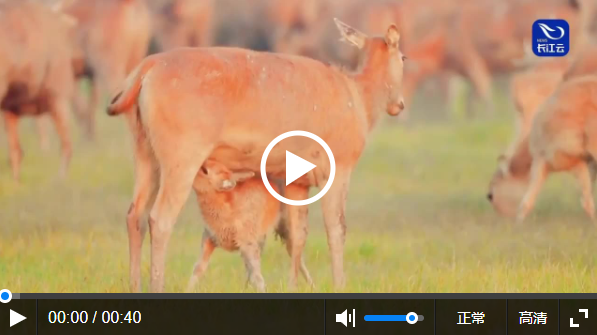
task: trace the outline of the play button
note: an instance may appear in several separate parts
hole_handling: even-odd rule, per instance
[[[317,166],[307,161],[288,151],[286,151],[286,184],[287,186]]]
[[[278,200],[286,204],[296,206],[308,205],[322,198],[331,187],[335,176],[336,168],[334,157],[330,147],[321,138],[314,134],[309,132],[296,130],[284,133],[275,138],[266,148],[262,157],[261,164],[261,173],[262,179],[268,191]],[[308,199],[302,200],[294,200],[283,197],[275,191],[269,182],[267,177],[266,168],[267,157],[276,144],[285,139],[294,136],[300,136],[309,138],[317,142],[325,151],[329,159],[329,163],[330,170],[327,182],[321,191],[316,195]],[[302,176],[314,169],[316,165],[286,150],[286,185],[290,184]]]
[[[12,327],[17,324],[21,322],[26,319],[26,317],[10,309],[10,314],[9,319],[10,323],[10,327]]]

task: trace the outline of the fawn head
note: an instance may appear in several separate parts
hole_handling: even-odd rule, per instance
[[[199,173],[201,178],[201,188],[210,188],[216,191],[229,191],[235,188],[238,183],[254,177],[255,173],[252,171],[240,171],[234,172],[229,170],[221,164],[208,161],[201,168]]]

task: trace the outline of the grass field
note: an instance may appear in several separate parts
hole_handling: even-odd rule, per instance
[[[585,217],[570,176],[562,175],[550,179],[532,216],[522,225],[498,218],[485,198],[488,182],[494,170],[497,156],[511,138],[511,112],[500,108],[500,115],[476,121],[416,122],[406,127],[387,120],[375,133],[353,177],[348,202],[345,262],[348,292],[597,292],[597,230]],[[128,243],[124,219],[132,192],[133,178],[130,142],[123,119],[110,119],[101,114],[98,141],[92,144],[78,139],[70,173],[66,181],[57,180],[59,164],[56,139],[49,154],[40,151],[31,121],[24,122],[21,128],[25,154],[21,187],[11,180],[7,163],[0,165],[0,287],[19,292],[128,292]],[[181,291],[185,286],[198,252],[202,225],[193,194],[178,222],[169,249],[165,291]],[[309,237],[306,249],[306,261],[316,283],[315,292],[333,292],[326,239],[319,206],[311,204]],[[205,277],[197,286],[197,292],[246,292],[244,269],[240,257],[220,250],[216,252]],[[280,243],[272,237],[268,241],[263,259],[263,273],[270,292],[287,292],[289,258]],[[143,278],[145,291],[148,286],[148,246],[147,242],[144,249]],[[0,137],[0,158],[7,161],[6,141],[2,133]],[[301,280],[298,292],[312,292]]]

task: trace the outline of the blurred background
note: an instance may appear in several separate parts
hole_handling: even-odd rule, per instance
[[[5,121],[6,126],[19,119],[18,127],[0,133],[0,157],[13,157],[12,164],[0,164],[0,283],[15,292],[128,292],[128,244],[125,219],[133,188],[132,142],[124,119],[108,118],[103,111],[110,95],[144,56],[178,47],[232,46],[311,57],[349,69],[358,69],[358,51],[340,42],[332,18],[336,17],[367,34],[381,36],[392,22],[400,28],[402,52],[406,55],[403,86],[406,109],[397,119],[385,118],[373,135],[352,179],[348,200],[346,266],[349,292],[596,292],[597,233],[583,212],[570,176],[551,177],[533,215],[521,226],[498,216],[485,196],[498,159],[517,133],[516,121],[521,109],[518,93],[543,81],[529,81],[522,88],[511,85],[515,76],[535,70],[540,62],[528,51],[533,21],[542,18],[563,18],[571,27],[571,55],[596,40],[597,1],[591,0],[147,0],[1,0],[0,5],[0,62],[15,58],[34,63],[41,59],[49,65],[62,56],[72,65],[61,73],[73,81],[72,108],[65,121],[68,130],[56,137],[51,125],[57,118],[41,109],[32,111],[20,105]],[[178,222],[168,254],[166,291],[182,291],[199,251],[203,223],[192,195]],[[244,267],[239,256],[217,250],[206,276],[197,287],[197,292],[241,292],[253,290],[245,285]],[[319,205],[310,208],[310,230],[305,259],[319,292],[332,291],[327,245]],[[269,238],[263,258],[263,274],[271,292],[287,291],[287,255],[281,243]],[[149,251],[145,243],[143,277],[147,288]],[[59,177],[60,166],[72,155],[65,179]],[[59,86],[47,75],[40,80],[50,88]],[[14,157],[20,158],[18,181],[14,178]],[[43,6],[38,15],[19,6]],[[32,47],[42,42],[49,45],[46,53]],[[20,142],[16,148],[8,133],[17,134]],[[303,282],[298,291],[312,291]],[[59,30],[52,21],[64,23]]]

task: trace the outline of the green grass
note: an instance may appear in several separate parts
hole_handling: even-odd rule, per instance
[[[551,177],[533,214],[523,226],[498,218],[485,199],[488,183],[495,167],[496,157],[506,146],[511,135],[511,111],[501,107],[497,116],[480,118],[475,121],[431,121],[431,116],[405,127],[389,120],[373,133],[366,152],[353,175],[346,216],[348,225],[345,265],[348,292],[597,292],[597,287],[597,232],[583,213],[571,177],[563,175]],[[21,128],[25,154],[21,187],[11,180],[7,163],[0,165],[0,287],[10,288],[14,292],[126,292],[128,288],[128,244],[124,219],[132,191],[133,177],[130,142],[123,119],[111,119],[101,115],[97,143],[86,143],[75,128],[76,145],[71,171],[66,181],[57,180],[59,162],[55,138],[50,153],[41,153],[31,121],[24,122]],[[185,286],[198,252],[203,224],[192,197],[179,219],[169,247],[166,277],[166,291],[181,291]],[[246,292],[244,268],[238,255],[219,250],[215,254],[206,275],[197,287],[197,292]],[[319,206],[313,204],[310,213],[310,233],[306,249],[306,261],[316,282],[315,292],[333,292],[327,245]],[[263,259],[263,273],[270,292],[287,292],[289,262],[284,249],[272,236],[268,242]],[[148,246],[147,242],[144,249],[143,277],[144,289],[148,286]],[[6,139],[0,135],[0,158],[7,159]],[[312,292],[302,280],[297,291]]]

